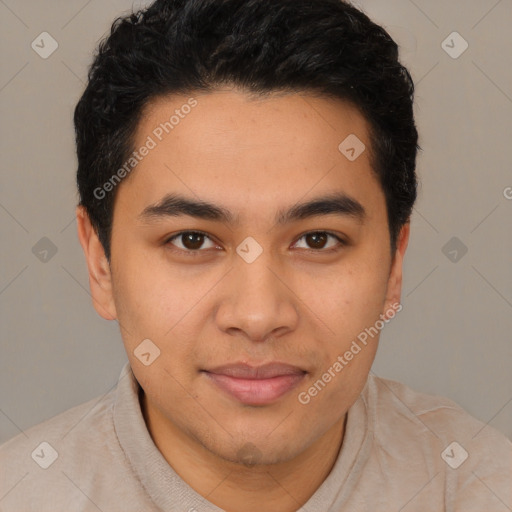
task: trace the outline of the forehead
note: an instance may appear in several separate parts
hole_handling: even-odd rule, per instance
[[[286,135],[307,137],[314,143],[318,137],[324,138],[334,135],[339,138],[349,128],[354,130],[362,138],[367,138],[369,126],[357,107],[347,101],[306,93],[275,92],[262,96],[244,92],[234,87],[195,94],[162,96],[152,99],[145,107],[136,132],[136,137],[140,140],[151,131],[157,139],[164,138],[171,133],[175,138],[188,133],[186,126],[191,124],[195,129],[200,128],[198,135],[203,135],[207,132],[212,135],[229,133],[230,138],[224,140],[226,147],[235,142],[242,144],[250,137],[262,142],[266,139],[277,144],[281,142],[272,138],[277,133],[282,133],[282,147],[291,142]],[[216,140],[218,145],[222,140]]]
[[[148,104],[136,130],[134,146],[135,150],[151,146],[126,180],[128,194],[136,193],[140,205],[154,203],[166,193],[175,191],[227,206],[238,213],[251,205],[257,208],[268,208],[292,203],[310,194],[342,191],[352,196],[379,195],[380,189],[371,165],[368,123],[356,108],[347,102],[304,94],[277,94],[257,99],[237,90],[227,89],[208,93],[160,97]]]

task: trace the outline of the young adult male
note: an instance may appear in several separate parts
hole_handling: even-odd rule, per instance
[[[396,45],[386,32],[349,4],[336,0],[158,0],[145,11],[117,20],[96,55],[85,91],[75,110],[80,204],[77,209],[78,235],[86,257],[94,307],[103,318],[117,320],[130,363],[122,371],[117,388],[98,400],[85,403],[25,432],[2,446],[1,510],[206,511],[252,512],[257,511],[503,511],[511,509],[512,444],[498,432],[476,420],[448,400],[421,394],[370,373],[381,328],[400,311],[402,264],[409,236],[409,219],[416,195],[415,159],[418,146],[413,114],[413,85],[407,70],[398,62]]]

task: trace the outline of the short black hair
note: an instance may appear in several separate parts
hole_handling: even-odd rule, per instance
[[[342,0],[156,0],[149,7],[116,19],[111,26],[110,34],[100,42],[88,75],[88,84],[75,109],[74,117],[78,163],[77,181],[81,204],[85,208],[109,261],[114,202],[117,186],[108,194],[97,192],[119,169],[134,150],[133,143],[137,126],[148,102],[169,94],[190,94],[195,91],[210,92],[227,85],[261,96],[274,92],[307,93],[348,101],[358,108],[370,126],[372,166],[385,194],[392,251],[401,227],[409,220],[416,197],[417,181],[415,173],[418,137],[413,114],[414,85],[408,70],[399,62],[397,45],[384,29],[370,20],[364,13]]]

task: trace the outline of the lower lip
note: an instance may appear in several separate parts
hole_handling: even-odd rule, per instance
[[[262,379],[250,379],[238,378],[206,372],[205,373],[219,388],[240,402],[249,405],[265,405],[274,402],[288,392],[295,388],[304,377],[305,374],[297,374],[277,376],[272,378]]]

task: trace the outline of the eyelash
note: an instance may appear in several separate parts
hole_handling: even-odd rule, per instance
[[[164,246],[172,246],[171,250],[177,252],[193,257],[198,255],[202,252],[206,251],[205,249],[189,250],[174,247],[172,243],[171,242],[183,235],[190,234],[195,234],[202,235],[214,242],[209,235],[205,232],[197,230],[191,231],[180,231],[164,241]],[[307,235],[314,234],[325,234],[336,239],[339,245],[328,249],[303,249],[306,251],[312,253],[330,253],[338,251],[342,247],[347,245],[347,242],[339,236],[332,232],[328,231],[316,230],[318,231],[309,231],[303,234],[297,239],[296,243]]]

